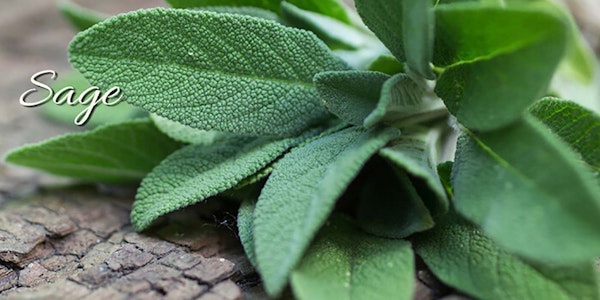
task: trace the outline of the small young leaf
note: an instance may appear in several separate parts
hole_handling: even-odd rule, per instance
[[[366,179],[358,195],[355,215],[358,223],[363,230],[374,235],[389,238],[399,239],[407,237],[417,232],[424,231],[433,227],[434,223],[429,211],[405,171],[381,159],[374,159],[366,166],[360,175]]]
[[[103,126],[87,132],[68,134],[39,143],[24,146],[9,153],[5,158],[6,162],[39,169],[54,174],[96,181],[112,183],[125,182],[134,182],[140,180],[166,157],[174,151],[181,147],[180,143],[174,141],[163,134],[148,119],[144,119]]]
[[[452,114],[456,116],[459,122],[470,129],[486,131],[496,129],[518,120],[526,107],[545,93],[555,70],[562,58],[565,50],[567,24],[550,6],[539,4],[517,5],[505,7],[472,2],[449,5],[440,5],[436,7],[436,35],[434,63],[440,66],[452,65],[440,75],[436,88],[436,94],[441,97]]]
[[[255,253],[254,248],[254,239],[253,235],[254,231],[253,226],[254,216],[254,212],[256,204],[255,200],[248,199],[242,202],[238,212],[237,220],[238,232],[240,240],[243,246],[245,252],[249,260],[254,267],[257,266]]]
[[[193,145],[187,146],[172,154],[146,176],[142,182],[138,190],[131,214],[132,223],[138,232],[145,229],[157,218],[168,213],[193,204],[232,188],[246,178],[260,171],[294,145],[298,143],[298,138],[294,139],[273,140],[268,138],[238,137],[231,137],[230,139],[211,145]]]
[[[366,71],[331,71],[327,72],[319,73],[314,77],[314,82],[325,107],[332,113],[348,123],[355,125],[362,125],[365,119],[375,108],[381,92],[381,88],[389,76],[383,73]]]
[[[547,126],[564,141],[571,146],[592,169],[596,172],[600,172],[600,116],[572,102],[550,99],[546,99],[536,103],[530,108],[530,112]]]
[[[385,54],[379,56],[368,66],[368,70],[371,71],[381,72],[390,75],[394,75],[403,72],[404,68],[403,64],[402,64],[394,57],[391,55]]]
[[[432,199],[425,198],[425,203],[430,212],[435,216],[445,213],[449,207],[449,202],[444,188],[437,172],[437,165],[439,157],[438,145],[441,134],[439,129],[432,129],[428,131],[422,130],[411,133],[406,132],[389,146],[380,150],[380,155],[396,165],[400,168],[405,170],[412,175],[423,179],[436,196]]]
[[[288,275],[299,261],[309,244],[332,210],[336,201],[369,158],[398,134],[397,129],[375,129],[366,131],[358,127],[349,128],[315,140],[289,153],[280,160],[264,187],[258,201],[255,213],[254,230],[255,246],[258,268],[262,275],[268,294],[274,296],[280,293],[286,284]]]
[[[364,120],[364,127],[372,127],[382,122],[388,124],[396,125],[409,123],[413,120],[416,120],[431,114],[447,113],[442,102],[438,99],[429,97],[425,97],[425,89],[406,74],[397,74],[386,81],[381,88],[380,97],[375,108]]]
[[[483,235],[477,228],[452,212],[438,220],[436,227],[432,230],[416,236],[413,240],[415,250],[437,277],[447,284],[477,298],[486,299],[598,299],[600,295],[598,291],[598,281],[590,261],[578,267],[538,267],[527,263],[503,251],[488,238]]]
[[[578,161],[575,154],[538,121],[527,115],[525,119],[501,130],[484,133],[470,133],[460,138],[452,173],[455,206],[458,211],[481,227],[490,238],[509,251],[534,261],[566,265],[590,262],[600,254],[600,188],[590,172]]]
[[[327,117],[325,109],[321,105],[312,83],[313,75],[322,71],[347,69],[346,65],[333,56],[322,42],[309,32],[286,27],[274,22],[241,15],[221,14],[204,11],[182,10],[156,8],[119,15],[78,35],[70,45],[70,60],[92,83],[101,86],[119,86],[123,88],[128,102],[181,124],[204,130],[215,130],[242,134],[292,136]],[[140,80],[141,73],[145,75],[152,80]]]
[[[300,264],[291,274],[291,285],[295,296],[300,300],[327,300],[331,299],[350,300],[393,299],[412,299],[415,287],[414,276],[414,257],[409,243],[405,241],[379,238],[364,233],[348,220],[342,216],[334,215],[322,229]]]
[[[378,43],[373,36],[366,33],[352,26],[327,16],[301,9],[288,2],[284,1],[281,4],[281,14],[286,24],[295,27],[312,31],[332,49],[355,49],[368,47]]]
[[[83,127],[86,128],[91,128],[107,124],[117,123],[147,116],[146,112],[125,102],[120,102],[113,106],[100,105],[95,107],[91,116]],[[79,104],[72,106],[64,103],[60,105],[54,105],[54,103],[40,106],[40,111],[45,117],[66,124],[73,125],[76,118],[81,112],[89,106]],[[50,84],[51,88],[57,92],[66,87],[73,87],[77,96],[91,86],[84,77],[78,72],[71,72],[63,76],[59,76],[56,81]]]
[[[453,191],[451,181],[451,174],[453,163],[452,161],[445,161],[447,162],[442,163],[437,166],[437,172],[440,178],[440,181],[444,187],[448,196],[451,198],[453,197]]]
[[[411,70],[425,78],[430,79],[435,79],[435,76],[430,65],[433,55],[434,31],[434,16],[432,10],[433,4],[433,0],[402,0],[402,23],[403,21],[402,31],[404,50],[408,65]]]
[[[62,0],[58,2],[58,9],[69,22],[77,29],[82,31],[102,21],[109,17],[103,14],[83,7],[69,0]]]
[[[234,135],[216,131],[209,131],[201,130],[186,126],[155,114],[151,114],[151,118],[158,129],[165,134],[175,140],[186,143],[193,144],[209,145],[222,140],[232,137]]]

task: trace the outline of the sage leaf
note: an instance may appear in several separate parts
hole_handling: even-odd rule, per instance
[[[281,15],[286,24],[295,27],[312,31],[332,49],[355,49],[368,47],[380,43],[374,37],[352,26],[330,17],[306,10],[301,9],[289,2],[283,1],[281,4]]]
[[[430,65],[433,55],[434,31],[434,17],[432,9],[433,5],[433,0],[402,0],[402,35],[405,55],[407,60],[406,63],[412,71],[428,79],[435,79],[435,76]]]
[[[301,300],[307,299],[314,300],[338,299],[343,300],[399,299],[411,299],[415,288],[414,275],[414,260],[412,250],[408,242],[401,240],[393,240],[380,238],[363,233],[348,219],[339,215],[334,215],[321,230],[300,264],[291,274],[291,285],[295,296]]]
[[[445,213],[449,207],[449,203],[445,189],[440,180],[437,170],[437,166],[440,155],[439,150],[439,144],[441,136],[440,129],[436,128],[430,130],[420,129],[414,129],[413,132],[406,132],[392,143],[391,145],[380,150],[379,154],[400,168],[405,170],[412,175],[422,179],[426,182],[428,187],[433,191],[436,197],[432,198],[424,198],[425,204],[431,213],[435,216]]]
[[[120,102],[113,106],[100,105],[95,107],[88,121],[82,126],[85,128],[91,128],[107,124],[118,123],[142,117],[148,116],[144,111],[125,102]],[[81,112],[89,106],[89,103],[85,105],[80,104],[72,106],[64,103],[60,105],[44,105],[40,107],[40,112],[46,117],[52,120],[65,124],[73,125],[76,118]],[[66,87],[72,87],[76,93],[81,93],[91,86],[85,78],[78,72],[74,71],[58,77],[57,80],[50,85],[53,90],[57,92]]]
[[[596,173],[600,172],[600,116],[596,113],[586,109],[578,104],[568,101],[563,101],[555,99],[545,99],[536,103],[530,108],[530,112],[547,126],[564,141],[568,144],[580,155],[582,160],[586,162]]]
[[[260,171],[277,158],[297,142],[297,138],[275,140],[271,138],[233,137],[225,141],[209,145],[200,144],[187,146],[169,156],[145,177],[138,190],[131,214],[132,223],[137,231],[141,231],[150,226],[152,222],[161,216],[176,210],[193,204],[232,188],[245,179]]]
[[[324,136],[290,152],[280,160],[267,181],[258,200],[255,212],[254,228],[255,248],[258,268],[262,275],[267,293],[272,296],[278,295],[285,286],[289,274],[297,264],[313,238],[332,210],[336,201],[369,158],[399,134],[395,128],[365,130],[358,127],[351,127],[329,135]]]
[[[179,8],[196,8],[208,6],[222,6],[224,5],[236,7],[254,7],[266,9],[278,13],[280,12],[280,6],[281,0],[230,0],[226,1],[218,0],[166,0],[172,7]],[[287,1],[302,9],[319,13],[336,19],[342,22],[350,24],[350,20],[346,6],[340,0],[289,0]]]
[[[245,252],[251,264],[255,267],[257,266],[255,253],[254,248],[254,239],[253,235],[254,231],[253,226],[254,216],[254,212],[256,204],[256,200],[251,200],[249,199],[242,202],[238,212],[237,221],[238,231],[239,237]]]
[[[201,11],[156,8],[119,15],[76,36],[70,47],[70,61],[94,84],[100,86],[121,86],[130,103],[184,125],[203,130],[214,130],[239,134],[293,136],[327,117],[326,111],[320,104],[311,80],[315,74],[327,70],[342,70],[348,67],[332,55],[323,43],[310,33],[282,26],[274,22],[241,15],[223,14]],[[139,80],[141,74],[154,80]]]
[[[483,234],[477,227],[452,212],[437,221],[437,225],[433,230],[417,235],[413,240],[415,250],[437,277],[447,284],[477,298],[486,299],[596,299],[600,296],[598,290],[598,279],[594,271],[591,261],[580,266],[564,267],[553,267],[532,265],[504,251]]]
[[[210,11],[220,13],[226,13],[242,15],[250,16],[267,20],[275,21],[280,23],[280,19],[278,15],[272,11],[256,7],[248,6],[206,6],[202,7],[198,7],[197,9]]]
[[[391,125],[410,125],[411,122],[420,121],[424,116],[427,120],[429,114],[445,114],[446,110],[439,99],[426,96],[425,92],[424,83],[418,83],[405,74],[397,74],[386,81],[381,88],[380,97],[376,106],[370,114],[365,118],[363,123],[365,127],[372,127],[380,123],[385,123]]]
[[[102,21],[109,17],[103,14],[86,8],[81,6],[74,2],[69,0],[62,0],[58,2],[57,6],[59,10],[68,22],[78,30],[84,30]]]
[[[359,226],[368,233],[381,237],[399,239],[407,237],[415,233],[427,230],[433,227],[434,223],[430,213],[407,174],[404,170],[381,159],[374,159],[365,168],[360,176],[365,178],[358,195],[355,214]]]
[[[448,66],[438,79],[435,91],[441,97],[452,114],[456,116],[460,123],[470,129],[485,131],[500,128],[518,120],[525,109],[535,100],[540,98],[546,91],[553,74],[565,51],[567,23],[550,6],[539,3],[503,7],[496,5],[487,5],[474,2],[449,5],[440,5],[435,8],[436,18],[436,35],[434,63],[439,66]]]
[[[403,64],[400,63],[396,58],[391,55],[384,54],[379,56],[368,66],[368,70],[371,71],[381,72],[390,75],[394,75],[403,72],[404,68]]]
[[[86,132],[68,134],[42,142],[21,147],[8,153],[5,160],[10,163],[42,170],[53,174],[109,183],[132,182],[138,181],[142,178],[171,153],[181,147],[181,144],[169,138],[156,129],[150,120],[143,119],[102,126]]]
[[[447,161],[443,163],[442,163],[437,166],[437,172],[440,178],[440,180],[446,191],[447,195],[451,198],[453,197],[453,192],[451,180],[451,174],[453,165],[453,161]]]
[[[577,155],[565,145],[538,121],[527,114],[524,119],[504,129],[485,133],[470,133],[460,138],[452,173],[452,183],[454,194],[454,203],[457,210],[482,228],[486,235],[507,250],[530,260],[563,265],[570,265],[590,262],[600,254],[600,187],[591,174],[577,159]]]
[[[151,118],[158,129],[165,134],[175,140],[190,144],[196,144],[209,145],[222,140],[232,137],[234,135],[216,131],[209,131],[201,130],[186,126],[155,114],[151,114]]]
[[[381,91],[382,84],[390,77],[384,73],[365,71],[330,71],[319,73],[315,76],[314,82],[325,107],[332,113],[348,123],[355,125],[362,125],[365,119],[376,107]]]
[[[404,50],[403,27],[403,9],[402,0],[355,0],[356,9],[364,22],[368,27],[400,62],[406,62]]]
[[[279,12],[279,4],[282,0],[230,0],[226,1],[220,0],[166,0],[166,2],[174,8],[198,8],[210,6],[225,6],[223,5],[234,7],[254,7],[266,9],[275,12]]]

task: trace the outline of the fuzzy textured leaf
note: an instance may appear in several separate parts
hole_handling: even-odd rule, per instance
[[[367,131],[358,127],[352,127],[315,140],[289,153],[280,160],[264,187],[258,201],[255,213],[254,230],[255,246],[258,268],[262,275],[267,292],[273,296],[279,294],[285,285],[289,274],[297,264],[313,238],[332,210],[336,201],[369,158],[398,134],[397,129],[376,129]]]
[[[131,214],[132,223],[138,232],[145,229],[157,218],[168,213],[193,204],[230,189],[246,178],[260,171],[280,156],[293,145],[297,143],[297,139],[291,139],[275,140],[267,138],[241,137],[233,137],[228,140],[210,145],[189,145],[172,154],[146,176],[142,182],[138,190]]]
[[[600,116],[594,112],[586,109],[576,103],[554,99],[545,99],[533,105],[530,111],[534,116],[540,120],[564,141],[571,146],[592,169],[596,172],[600,172]]]
[[[600,254],[600,187],[588,169],[577,161],[577,155],[573,152],[531,115],[505,129],[486,133],[471,133],[460,138],[452,173],[455,208],[461,213],[481,227],[487,236],[509,251],[531,260],[566,265],[590,262]]]
[[[323,43],[311,33],[283,26],[274,22],[247,16],[198,11],[156,8],[138,11],[117,16],[76,36],[70,47],[70,59],[72,64],[94,84],[100,86],[121,86],[128,102],[179,123],[199,129],[254,135],[260,134],[286,136],[298,134],[311,125],[327,117],[327,113],[320,103],[312,82],[313,76],[321,71],[348,69],[345,64],[332,55]]]
[[[437,222],[436,227],[432,230],[417,236],[413,241],[415,250],[437,277],[447,284],[477,298],[486,299],[598,299],[600,295],[598,291],[598,279],[594,271],[591,261],[579,267],[552,267],[531,265],[503,251],[473,225],[453,213],[450,213]]]
[[[403,14],[403,0],[355,0],[356,9],[364,22],[368,27],[381,41],[398,60],[402,62],[406,61],[404,50],[403,28],[404,24],[402,16]]]
[[[432,9],[433,5],[433,0],[402,0],[402,23],[403,21],[402,31],[404,50],[407,61],[406,62],[410,69],[425,78],[430,79],[435,79],[435,75],[432,70],[430,64],[433,58],[434,28],[434,17]]]
[[[412,175],[423,179],[436,196],[433,199],[425,198],[425,203],[430,212],[435,216],[446,212],[449,207],[449,202],[444,187],[441,182],[437,170],[438,159],[440,155],[439,150],[439,142],[441,135],[439,128],[435,128],[428,131],[424,129],[418,129],[413,133],[406,132],[389,146],[380,150],[380,155],[396,165],[400,168],[405,170]]]
[[[542,96],[546,91],[554,73],[565,52],[567,29],[566,21],[559,16],[551,6],[539,4],[515,5],[504,7],[471,2],[448,5],[440,5],[435,8],[436,16],[436,35],[434,63],[439,66],[449,66],[441,75],[437,81],[436,92],[445,102],[451,113],[456,116],[460,123],[471,129],[486,131],[500,128],[518,120],[525,109],[535,100]]]
[[[177,123],[168,119],[151,113],[151,118],[158,129],[165,134],[175,140],[186,143],[193,144],[209,145],[222,140],[232,137],[234,135],[216,131],[208,131],[197,129]]]
[[[256,255],[254,249],[254,239],[253,235],[254,231],[254,227],[253,223],[254,219],[254,212],[257,201],[248,199],[242,202],[238,212],[237,220],[238,232],[240,240],[242,244],[247,257],[253,266],[256,267],[257,266],[256,259]]]
[[[248,6],[206,6],[204,7],[198,7],[197,9],[210,11],[220,13],[226,13],[244,15],[260,18],[273,21],[280,22],[279,16],[275,13],[269,10],[256,7]]]
[[[101,13],[88,9],[77,4],[69,0],[60,0],[57,6],[59,10],[62,14],[76,29],[80,30],[84,30],[102,21],[109,17]]]
[[[320,300],[337,299],[341,300],[402,299],[412,299],[412,295],[415,288],[414,275],[414,256],[409,243],[405,241],[379,238],[363,233],[352,223],[343,216],[334,215],[322,229],[298,267],[291,275],[291,283],[294,294],[300,300]]]
[[[148,119],[144,119],[103,126],[83,133],[76,133],[68,134],[39,143],[24,146],[12,151],[6,156],[5,160],[10,163],[42,170],[53,174],[109,183],[130,182],[135,182],[140,180],[166,157],[174,151],[181,147],[180,143],[173,140],[161,133]]]
[[[314,82],[325,107],[332,113],[348,123],[355,125],[362,125],[365,119],[375,108],[380,97],[381,88],[389,76],[383,73],[367,71],[331,71],[327,72],[319,73],[314,77]]]

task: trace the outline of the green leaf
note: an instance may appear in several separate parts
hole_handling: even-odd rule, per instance
[[[382,86],[389,76],[382,73],[366,71],[331,71],[327,72],[319,73],[314,77],[314,82],[325,107],[332,113],[348,123],[355,125],[362,125],[365,119],[375,108],[379,99]]]
[[[590,262],[600,254],[600,187],[591,174],[577,159],[577,155],[573,152],[538,121],[530,116],[504,129],[486,133],[470,133],[460,138],[452,174],[452,183],[454,191],[454,202],[458,211],[480,226],[490,238],[509,251],[531,260],[564,265]]]
[[[447,195],[451,198],[453,197],[453,191],[451,181],[451,173],[453,165],[453,161],[447,161],[443,163],[442,163],[437,166],[437,172],[440,178],[440,180],[446,191]]]
[[[108,16],[98,12],[88,9],[77,4],[69,0],[60,0],[57,5],[59,10],[69,23],[79,30],[84,30],[102,21],[108,17]]]
[[[254,217],[254,212],[256,204],[255,200],[248,199],[242,202],[238,212],[237,220],[238,232],[240,240],[243,246],[245,252],[251,264],[255,267],[257,266],[255,253],[254,248],[254,239],[253,235],[254,231],[253,225]]]
[[[414,233],[424,231],[433,227],[434,223],[429,212],[407,174],[403,169],[393,166],[381,159],[373,159],[360,174],[364,181],[358,194],[358,199],[355,213],[358,224],[364,231],[381,237],[399,239],[407,237]]]
[[[379,43],[374,37],[352,26],[333,18],[306,10],[301,9],[289,2],[283,1],[281,4],[281,14],[286,24],[295,27],[312,31],[332,49],[357,49],[372,46]]]
[[[397,74],[386,81],[381,88],[381,96],[374,109],[364,120],[364,126],[371,127],[380,123],[384,123],[400,127],[432,118],[431,116],[447,114],[447,111],[440,100],[426,95],[424,86],[425,82],[420,84],[416,82],[406,74]]]
[[[431,11],[432,5],[432,0],[355,0],[356,8],[365,23],[387,47],[390,51],[398,60],[402,62],[406,61],[408,65],[413,71],[426,78],[431,79],[435,78],[430,66],[433,50],[433,27],[434,19]]]
[[[254,230],[255,246],[258,268],[263,278],[268,294],[274,296],[280,293],[285,285],[289,274],[299,261],[309,244],[332,210],[336,201],[369,158],[398,134],[397,129],[375,129],[366,131],[358,127],[351,127],[313,141],[291,152],[282,158],[267,181],[259,198],[255,212]]]
[[[347,300],[396,299],[412,299],[412,295],[415,288],[414,271],[414,260],[412,250],[409,243],[405,241],[379,238],[363,233],[353,224],[344,217],[334,215],[322,229],[300,264],[293,272],[291,276],[291,283],[294,294],[298,299],[322,300],[333,299]]]
[[[297,134],[328,116],[320,102],[311,80],[315,74],[327,70],[342,70],[348,67],[332,55],[323,43],[310,33],[252,17],[199,11],[155,8],[124,14],[111,19],[78,35],[72,42],[70,48],[70,60],[92,83],[101,86],[118,86],[123,89],[128,102],[176,122],[199,129],[254,135],[271,135],[288,136]]]
[[[155,114],[151,114],[151,118],[158,129],[165,134],[175,140],[186,143],[193,144],[209,145],[222,140],[232,137],[234,135],[216,131],[208,131],[192,128],[159,116]]]
[[[6,156],[5,160],[10,163],[42,170],[53,174],[109,183],[128,182],[134,182],[141,179],[166,157],[182,145],[172,140],[156,129],[150,120],[144,119],[103,126],[87,132],[68,134],[39,143],[24,146],[11,152]]]
[[[221,0],[165,0],[170,5],[175,8],[199,8],[209,6],[222,6],[224,5],[236,7],[254,7],[266,9],[271,11],[278,12],[279,10],[279,4],[282,0],[229,0],[225,1]]]
[[[394,57],[391,55],[385,54],[379,56],[368,66],[368,70],[371,71],[381,72],[390,75],[394,75],[403,72],[404,66]]]
[[[298,143],[298,138],[275,140],[269,138],[239,137],[231,137],[230,139],[210,145],[189,145],[172,154],[146,176],[142,182],[138,190],[131,214],[132,223],[137,231],[145,230],[157,218],[168,213],[196,203],[230,189],[245,179],[260,171],[280,156],[292,146]]]
[[[140,117],[145,117],[146,113],[142,110],[131,105],[125,102],[120,102],[113,106],[100,105],[95,107],[91,116],[83,127],[90,128],[107,124],[118,123]],[[78,104],[73,106],[66,104],[56,105],[53,103],[48,103],[45,105],[41,106],[40,110],[42,114],[52,120],[67,124],[73,125],[76,118],[83,110],[87,108],[89,104],[85,105]],[[66,87],[72,87],[78,95],[91,86],[83,76],[78,72],[71,72],[63,76],[59,76],[56,81],[49,85],[56,93]]]
[[[266,9],[275,12],[280,12],[280,6],[281,0],[230,0],[226,1],[220,0],[166,0],[173,8],[196,8],[208,6],[222,6],[224,5],[238,7],[254,7]],[[289,2],[302,9],[319,13],[336,19],[345,23],[350,24],[350,19],[348,15],[346,6],[338,0],[289,0]]]
[[[404,50],[404,45],[403,34],[404,30],[403,13],[403,7],[402,0],[355,0],[356,9],[364,22],[375,34],[381,41],[400,62],[406,61]]]
[[[433,55],[434,31],[434,16],[432,10],[433,4],[433,0],[402,0],[402,32],[404,51],[407,60],[407,64],[411,70],[425,78],[430,79],[435,79],[435,76],[430,65]]]
[[[412,132],[406,131],[389,146],[380,150],[380,155],[396,165],[400,168],[405,170],[413,176],[423,179],[436,196],[432,199],[424,198],[425,204],[431,213],[435,216],[445,213],[448,209],[449,205],[445,189],[440,180],[437,170],[437,166],[440,155],[440,144],[441,132],[439,128],[435,128],[430,130],[418,129]]]
[[[280,22],[279,16],[275,13],[269,10],[264,9],[256,7],[248,6],[206,6],[204,7],[198,7],[197,9],[210,11],[220,13],[228,13],[233,14],[250,16],[259,18],[273,21]]]
[[[546,92],[554,71],[561,60],[565,49],[567,24],[551,6],[540,4],[517,5],[505,7],[475,3],[461,3],[450,5],[440,5],[436,7],[436,35],[434,63],[439,66],[450,66],[442,73],[437,82],[436,92],[445,102],[450,112],[456,116],[461,124],[471,129],[484,131],[496,129],[516,121],[527,107]]]
[[[530,108],[530,112],[547,126],[565,142],[570,145],[595,172],[600,172],[600,116],[596,113],[586,109],[576,103],[549,98],[538,102]]]
[[[437,277],[445,283],[462,291],[474,297],[482,299],[598,299],[600,295],[598,291],[598,280],[594,271],[591,261],[578,267],[541,267],[529,264],[516,257],[509,254],[502,250],[474,226],[455,214],[450,213],[437,223],[436,227],[432,230],[422,234],[413,239],[415,250]]]

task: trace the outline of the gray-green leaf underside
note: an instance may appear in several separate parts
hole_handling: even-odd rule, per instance
[[[110,19],[76,36],[70,46],[70,62],[94,84],[102,87],[119,86],[124,90],[128,102],[179,123],[199,129],[257,135],[261,134],[287,136],[298,134],[308,127],[326,118],[327,114],[320,104],[312,79],[315,74],[327,70],[344,70],[348,67],[329,52],[326,46],[311,33],[283,26],[274,22],[241,15],[223,14],[201,11],[156,8],[124,14]]]
[[[332,210],[336,201],[369,158],[399,134],[396,129],[381,129],[365,130],[358,127],[349,128],[317,139],[291,152],[281,159],[266,183],[259,198],[255,212],[254,231],[254,238],[258,268],[263,276],[267,292],[271,295],[278,295],[285,285],[289,274],[299,261],[314,235],[325,221]]]
[[[171,139],[159,131],[149,119],[144,119],[103,126],[87,132],[68,134],[35,144],[23,146],[9,153],[5,158],[7,162],[42,170],[53,174],[109,183],[128,182],[134,182],[140,180],[167,156],[181,147],[180,143]]]
[[[486,133],[470,133],[460,138],[452,173],[454,200],[457,210],[481,227],[490,238],[509,251],[535,261],[567,265],[589,262],[600,254],[600,188],[589,170],[578,161],[577,155],[573,152],[531,115],[504,129]]]
[[[436,227],[432,230],[419,235],[413,240],[415,250],[437,277],[447,284],[477,298],[488,299],[596,299],[600,296],[598,288],[598,279],[594,271],[591,260],[577,267],[556,267],[538,266],[527,263],[515,256],[508,254],[481,233],[478,228],[451,212],[438,221]]]
[[[208,145],[233,137],[235,135],[216,131],[209,131],[197,129],[187,126],[181,124],[155,114],[151,114],[151,118],[158,129],[165,134],[175,140],[186,143]]]
[[[175,210],[188,206],[225,191],[234,187],[243,180],[259,172],[299,141],[293,138],[280,140],[274,140],[269,138],[239,137],[232,137],[227,140],[210,145],[189,145],[172,154],[146,176],[142,182],[138,190],[131,214],[132,223],[138,231],[146,228],[159,217]]]
[[[238,234],[241,242],[243,246],[245,252],[249,260],[255,268],[257,266],[256,259],[256,255],[254,249],[254,224],[253,226],[254,218],[254,212],[256,204],[256,200],[252,199],[247,199],[242,202],[239,209],[238,214],[237,222],[238,230]]]
[[[342,300],[405,299],[411,299],[415,287],[414,276],[414,257],[409,243],[405,241],[380,238],[364,233],[350,221],[342,216],[334,215],[322,229],[309,249],[300,264],[291,275],[291,285],[295,296],[301,300],[324,300],[337,299]]]

